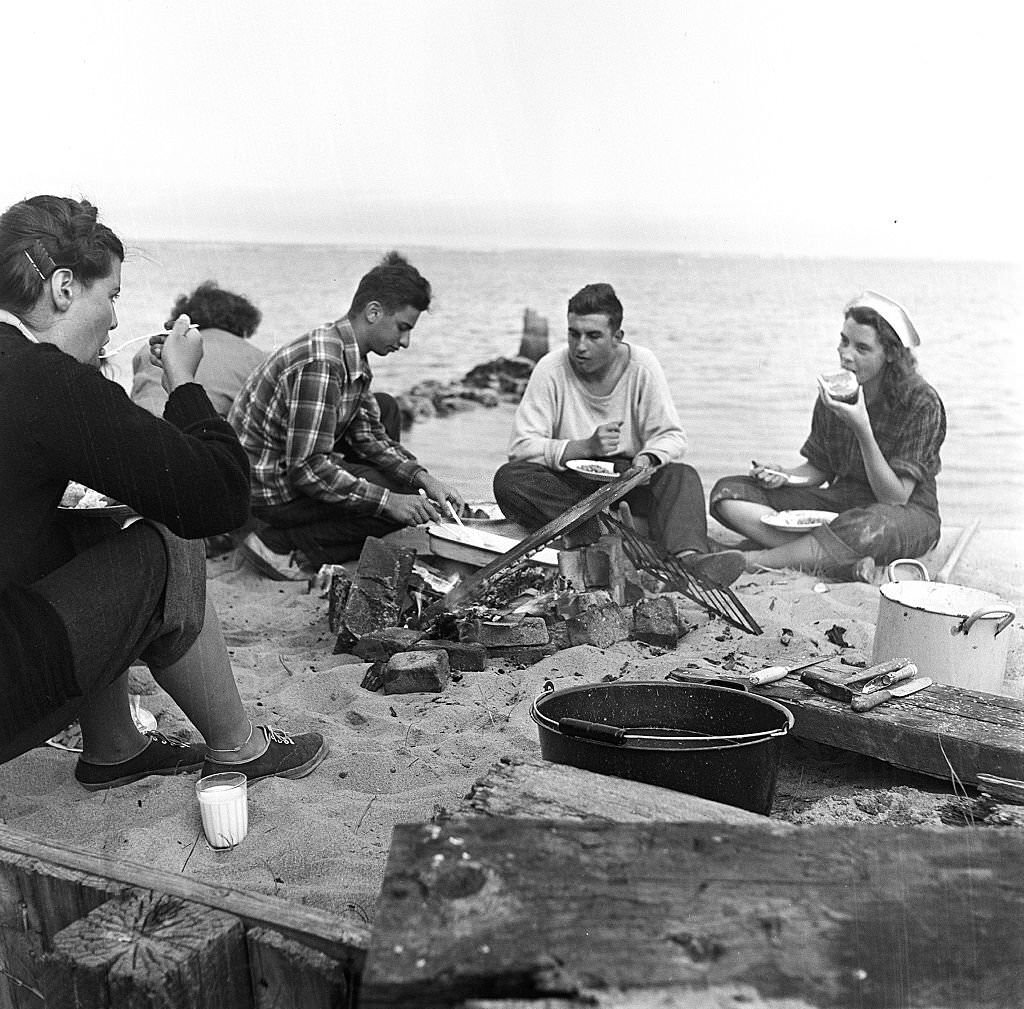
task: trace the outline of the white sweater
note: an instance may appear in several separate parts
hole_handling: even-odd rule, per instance
[[[572,369],[566,348],[548,353],[536,364],[516,413],[514,430],[507,452],[511,461],[537,462],[556,470],[565,469],[561,459],[569,441],[590,437],[600,424],[622,420],[619,455],[632,458],[641,451],[650,453],[661,462],[680,462],[688,444],[664,374],[653,353],[644,348],[627,344],[630,354],[626,368],[613,390],[607,396],[596,396],[579,381]]]

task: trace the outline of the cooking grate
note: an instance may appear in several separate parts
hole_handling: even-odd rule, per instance
[[[745,632],[758,635],[764,632],[730,589],[686,569],[678,559],[670,555],[659,545],[642,536],[627,523],[604,511],[598,517],[609,531],[621,536],[625,553],[634,566],[645,571],[664,582],[669,590],[680,592],[713,614]]]

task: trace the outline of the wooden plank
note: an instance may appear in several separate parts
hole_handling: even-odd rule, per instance
[[[53,866],[176,897],[235,915],[247,925],[265,926],[316,949],[322,950],[354,970],[362,968],[370,930],[352,924],[324,911],[290,903],[275,897],[241,891],[225,885],[213,885],[174,873],[118,859],[96,855],[68,846],[58,845],[20,833],[0,824],[0,877],[6,872],[23,871],[50,874]],[[53,877],[57,886],[61,883],[59,877]]]
[[[252,1002],[244,928],[238,917],[162,894],[130,889],[67,927],[54,938],[54,952],[43,955],[46,1005],[55,1009],[77,1009],[80,1005],[100,1009],[179,1009],[182,1005],[197,1009],[250,1009]]]
[[[356,981],[352,973],[335,959],[284,937],[268,929],[253,927],[246,934],[255,1009],[349,1009],[354,1006]]]
[[[535,758],[504,758],[475,784],[453,813],[455,817],[482,815],[487,816],[542,819],[583,820],[590,822],[651,822],[655,821],[720,822],[743,824],[769,823],[768,818],[746,810],[660,787],[592,772]]]
[[[770,999],[831,1009],[859,1006],[966,1006],[999,1009],[1024,1003],[1024,892],[1018,872],[1024,856],[1024,835],[1015,831],[968,829],[941,831],[871,826],[795,828],[705,824],[595,824],[480,817],[446,825],[400,825],[394,832],[359,1002],[362,1009],[447,1006],[466,999],[571,998],[588,991],[678,989],[700,991],[742,985],[747,1005]]]
[[[777,683],[757,688],[755,692],[783,703],[794,712],[794,736],[867,755],[902,768],[946,780],[954,775],[964,784],[977,785],[979,772],[1012,779],[1024,779],[1024,700],[974,691],[939,683],[906,698],[894,699],[866,713],[853,712],[847,704],[818,694],[793,676]],[[836,676],[849,675],[849,666],[822,666]]]

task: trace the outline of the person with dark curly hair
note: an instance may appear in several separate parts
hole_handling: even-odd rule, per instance
[[[0,588],[0,764],[40,744],[78,718],[84,746],[73,776],[88,791],[119,787],[151,775],[237,770],[253,782],[272,776],[295,778],[308,774],[326,757],[327,745],[319,733],[290,734],[249,720],[239,695],[217,615],[206,595],[206,566],[200,538],[235,528],[248,517],[249,462],[232,429],[216,412],[195,376],[204,344],[184,315],[149,341],[150,353],[162,370],[168,399],[162,420],[131,402],[123,388],[100,373],[101,353],[116,325],[124,246],[89,202],[39,195],[16,204],[0,216]],[[129,705],[128,667],[141,659],[198,730],[203,741],[188,742],[137,729]],[[60,503],[72,481],[126,505],[136,514],[128,519],[78,513]]]
[[[215,280],[207,280],[189,294],[181,294],[174,303],[165,326],[169,328],[178,317],[185,313],[201,332],[204,350],[195,380],[203,386],[218,413],[226,416],[240,388],[253,369],[262,362],[266,354],[250,342],[262,319],[262,312],[244,296],[219,287]],[[135,353],[132,364],[133,373],[131,399],[157,416],[162,416],[168,398],[162,380],[162,372],[150,359],[149,347],[145,345]]]
[[[919,374],[912,349],[921,340],[905,309],[889,298],[867,290],[846,305],[838,349],[840,366],[857,378],[852,397],[838,394],[822,376],[808,437],[800,451],[806,461],[792,468],[756,464],[747,476],[724,477],[712,488],[709,507],[713,517],[763,548],[745,552],[747,570],[788,567],[822,572],[835,577],[873,581],[876,566],[899,558],[920,556],[937,544],[941,530],[935,479],[941,467],[940,450],[946,435],[945,407],[935,390]],[[798,536],[761,521],[791,508],[838,512],[837,518]]]

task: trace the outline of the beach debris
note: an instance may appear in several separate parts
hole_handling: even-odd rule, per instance
[[[832,644],[842,648],[849,648],[853,647],[845,638],[847,629],[839,625],[834,625],[825,632],[826,639]]]
[[[441,693],[450,681],[450,670],[447,653],[442,649],[400,652],[392,657],[385,666],[383,677],[385,694],[428,692]]]
[[[376,692],[382,689],[384,684],[384,662],[375,662],[368,667],[360,684],[362,688],[372,692]]]
[[[560,649],[554,642],[546,644],[526,645],[488,648],[489,663],[499,666],[499,673],[505,668],[527,668],[553,655]]]
[[[817,582],[813,587],[813,592],[820,594],[828,593],[830,590],[829,586],[823,582]]]
[[[788,647],[792,641],[795,632],[792,629],[783,627],[781,631],[780,639],[780,644],[784,647]]]
[[[400,626],[403,602],[406,596],[415,556],[414,550],[393,546],[376,537],[368,537],[364,543],[353,582],[347,596],[334,653],[349,652],[359,638],[371,631]]]

